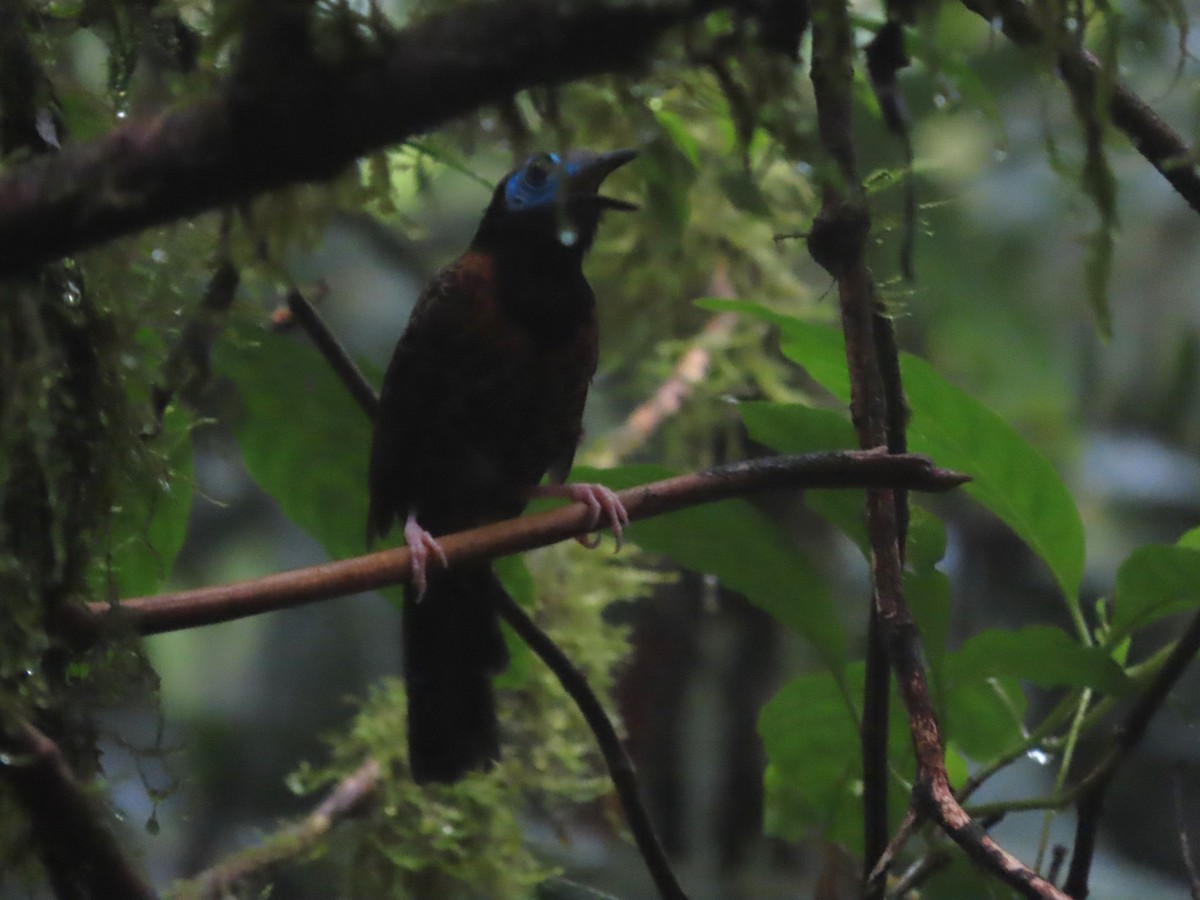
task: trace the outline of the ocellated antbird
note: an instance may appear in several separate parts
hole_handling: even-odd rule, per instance
[[[489,768],[499,757],[498,727],[490,678],[508,664],[494,599],[504,590],[489,564],[465,564],[448,571],[437,536],[519,515],[532,495],[554,495],[588,503],[596,526],[605,518],[618,538],[629,517],[615,494],[599,485],[564,485],[581,435],[584,402],[599,356],[594,294],[582,271],[582,260],[593,241],[604,209],[633,210],[636,206],[597,193],[603,179],[636,156],[634,150],[535,155],[500,181],[467,252],[441,271],[421,294],[389,365],[382,389],[370,457],[368,541],[387,532],[395,520],[402,520],[414,570],[403,604],[404,657],[411,771],[417,782],[454,782],[471,770]],[[550,485],[538,487],[548,472]]]

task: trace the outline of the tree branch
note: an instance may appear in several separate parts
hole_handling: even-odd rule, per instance
[[[106,828],[85,787],[79,783],[56,743],[28,722],[7,723],[0,737],[0,749],[6,760],[0,771],[28,816],[36,845],[56,895],[63,900],[80,897],[154,900],[158,895],[122,851],[110,831]]]
[[[69,614],[63,625],[68,634],[82,641],[94,640],[100,627],[115,617],[140,634],[155,634],[222,622],[406,582],[411,574],[408,548],[401,547],[340,561],[219,586],[126,600],[116,605],[96,601]],[[735,497],[759,490],[866,487],[884,484],[925,491],[947,491],[966,482],[969,476],[937,467],[926,457],[885,455],[875,451],[854,451],[767,458],[727,465],[627,489],[619,494],[633,521],[704,503]],[[517,553],[588,533],[594,516],[585,504],[575,504],[438,538],[451,566]]]
[[[821,208],[807,242],[811,255],[837,282],[851,386],[851,415],[862,447],[883,446],[903,435],[903,397],[898,371],[892,373],[888,335],[876,335],[878,305],[872,276],[863,259],[870,223],[856,169],[852,121],[852,67],[854,48],[846,0],[824,0],[813,9],[812,80],[818,113],[818,131],[821,145],[837,168],[824,179]],[[1063,897],[1059,891],[1005,851],[966,814],[953,795],[946,772],[938,722],[925,676],[919,632],[903,595],[901,546],[906,505],[897,502],[896,485],[867,490],[867,516],[875,605],[880,632],[907,711],[918,769],[911,801],[915,816],[931,818],[977,863],[1027,897]],[[866,884],[868,894],[882,896],[883,882],[879,879]],[[886,871],[871,874],[882,879]]]
[[[333,177],[363,154],[398,142],[530,86],[559,84],[586,76],[631,69],[646,59],[659,37],[672,26],[698,17],[720,4],[714,0],[657,0],[611,5],[514,0],[506,3],[471,3],[425,19],[379,41],[377,49],[332,62],[302,48],[268,73],[244,70],[219,93],[150,118],[128,122],[101,138],[25,164],[0,179],[0,277],[31,270],[39,264],[138,230],[246,200],[269,190]]]
[[[1078,96],[1093,97],[1103,77],[1108,111],[1113,124],[1126,135],[1140,154],[1153,165],[1195,211],[1200,212],[1200,176],[1195,155],[1184,139],[1167,125],[1156,112],[1113,73],[1105,73],[1101,62],[1089,51],[1073,45],[1054,47],[1060,76]],[[1052,38],[1041,26],[1032,10],[1021,0],[963,0],[964,6],[991,23],[999,16],[1003,33],[1014,43],[1022,47],[1045,47]]]
[[[376,798],[382,767],[373,759],[369,759],[353,773],[340,781],[311,813],[298,822],[274,834],[262,844],[233,854],[217,865],[176,886],[171,894],[178,900],[221,900],[235,895],[232,889],[253,879],[263,879],[280,865],[303,857],[317,847],[335,825],[344,820],[360,815]]]
[[[1078,900],[1087,896],[1091,865],[1106,792],[1117,771],[1143,737],[1151,721],[1161,708],[1170,692],[1200,650],[1200,613],[1194,618],[1148,686],[1128,712],[1116,730],[1115,740],[1103,759],[1080,783],[1074,791],[1078,796],[1076,834],[1071,863],[1064,889],[1067,895]]]

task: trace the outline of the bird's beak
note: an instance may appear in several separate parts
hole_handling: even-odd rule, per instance
[[[569,196],[580,198],[586,197],[595,201],[604,208],[635,212],[639,208],[636,204],[598,194],[598,188],[608,175],[637,156],[637,151],[632,149],[623,149],[604,153],[595,153],[591,151],[575,151],[568,156],[565,163]]]

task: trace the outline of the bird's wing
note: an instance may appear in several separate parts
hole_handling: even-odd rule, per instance
[[[386,533],[396,518],[403,518],[412,506],[436,491],[445,507],[445,492],[454,493],[453,484],[471,484],[471,468],[464,469],[464,457],[505,404],[509,389],[503,369],[495,362],[525,343],[498,315],[495,299],[495,273],[489,256],[472,251],[443,269],[422,293],[394,353],[383,383],[370,458],[368,540]],[[417,511],[424,519],[431,513],[456,518],[463,510],[453,508]]]
[[[414,475],[420,467],[421,442],[417,439],[418,431],[445,415],[444,407],[439,413],[438,404],[452,403],[453,391],[448,383],[453,377],[453,348],[449,346],[462,330],[460,321],[466,301],[461,266],[456,262],[442,270],[421,294],[389,364],[380,395],[369,464],[369,489],[368,542],[387,533],[396,518],[403,518],[414,501]]]

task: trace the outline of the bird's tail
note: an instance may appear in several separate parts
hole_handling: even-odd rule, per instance
[[[410,766],[415,782],[456,782],[469,771],[487,769],[499,759],[498,727],[491,678],[508,664],[508,652],[500,629],[495,597],[504,590],[489,565],[461,567],[445,572],[429,571],[426,594],[418,601],[411,585],[406,591],[403,616],[404,669],[408,700],[408,729]]]

